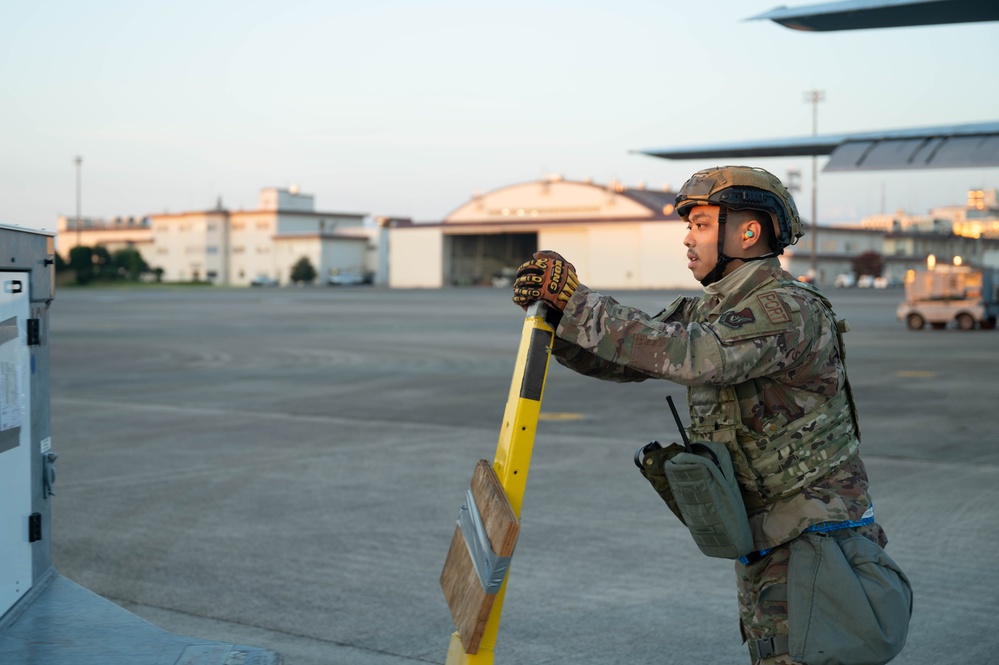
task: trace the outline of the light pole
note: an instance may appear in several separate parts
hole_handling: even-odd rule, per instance
[[[817,156],[813,154],[812,159],[811,211],[811,241],[810,268],[812,279],[818,279],[817,263]],[[825,92],[820,90],[812,90],[804,92],[804,101],[813,105],[812,123],[812,135],[817,137],[817,115],[818,103],[825,101]]]
[[[76,245],[78,248],[81,244],[81,173],[82,157],[76,156],[73,161],[76,167],[76,213],[75,217],[76,239]]]

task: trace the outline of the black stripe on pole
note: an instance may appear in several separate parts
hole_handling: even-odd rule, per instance
[[[542,393],[546,372],[552,333],[538,328],[531,330],[531,334],[520,394],[520,398],[541,401]]]

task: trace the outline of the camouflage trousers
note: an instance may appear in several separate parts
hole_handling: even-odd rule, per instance
[[[788,616],[786,587],[790,554],[790,543],[785,543],[760,560],[747,565],[735,562],[735,570],[737,579],[741,634],[744,642],[788,634]],[[860,534],[884,547],[888,542],[882,528],[876,523],[854,529]],[[784,653],[769,658],[753,660],[753,665],[801,665]]]

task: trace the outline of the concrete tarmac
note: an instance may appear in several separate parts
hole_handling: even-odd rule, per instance
[[[50,324],[53,448],[58,454],[53,536],[54,564],[62,574],[174,633],[263,647],[283,653],[288,665],[444,663],[453,626],[438,580],[463,497],[477,459],[493,457],[524,317],[503,289],[387,290],[359,287],[254,289],[61,289],[53,305]],[[550,371],[496,652],[496,663],[651,664],[748,663],[748,653],[740,642],[731,562],[703,557],[632,464],[633,450],[652,439],[668,442],[679,438],[664,397],[684,402],[682,387],[661,381],[622,385],[583,378],[553,363]],[[859,403],[865,458],[879,519],[890,537],[888,551],[908,573],[916,592],[908,646],[894,662],[909,665],[994,662],[999,649],[999,529],[999,331],[909,331],[893,317],[900,291],[830,290],[835,308],[854,328],[846,337],[851,380]],[[674,293],[634,292],[613,295],[653,313],[668,304]]]

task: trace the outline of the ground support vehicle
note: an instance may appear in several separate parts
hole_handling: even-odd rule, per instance
[[[952,321],[959,330],[971,330],[979,326],[984,329],[995,328],[999,312],[999,277],[994,269],[979,269],[963,266],[938,266],[933,270],[908,272],[905,282],[905,301],[898,306],[896,314],[899,321],[904,321],[911,330],[920,330],[928,323],[934,328],[943,329]]]

